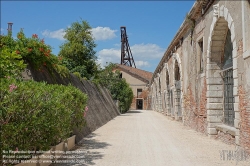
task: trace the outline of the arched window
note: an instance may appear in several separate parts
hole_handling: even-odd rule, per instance
[[[234,103],[233,88],[234,84],[233,79],[233,60],[232,56],[233,46],[231,40],[231,33],[229,29],[227,32],[227,34],[224,47],[224,56],[222,56],[222,63],[223,75],[223,79],[224,97],[223,95],[224,101],[224,108],[223,106],[224,112],[224,123],[231,126],[234,126]]]
[[[178,81],[180,80],[180,76],[178,63],[179,62],[175,61],[175,80]]]

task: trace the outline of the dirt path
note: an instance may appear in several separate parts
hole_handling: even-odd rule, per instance
[[[218,140],[211,139],[183,125],[179,122],[173,121],[167,117],[157,112],[144,110],[142,111],[133,111],[117,117],[98,129],[83,140],[82,144],[78,145],[76,151],[76,158],[81,159],[86,163],[76,164],[53,164],[53,166],[62,165],[87,165],[110,166],[197,166],[228,166],[233,165],[246,166],[250,166],[249,156],[248,160],[236,162],[236,160],[230,160],[231,155],[228,153],[235,151],[235,147],[226,144]],[[225,158],[223,159],[223,154]]]

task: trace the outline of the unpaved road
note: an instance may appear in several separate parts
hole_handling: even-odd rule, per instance
[[[62,165],[86,165],[109,166],[228,166],[233,165],[246,166],[250,166],[250,159],[242,161],[230,160],[231,155],[228,153],[235,151],[235,147],[231,145],[228,145],[218,140],[215,140],[193,130],[179,122],[174,121],[163,115],[157,112],[144,110],[140,111],[131,111],[123,115],[117,117],[98,129],[83,140],[82,143],[76,146],[76,150],[82,150],[83,152],[77,154],[76,158],[81,159],[86,163],[75,164],[71,163],[67,164],[53,164],[53,166]],[[242,160],[240,155],[237,159]],[[225,158],[223,159],[223,154]]]

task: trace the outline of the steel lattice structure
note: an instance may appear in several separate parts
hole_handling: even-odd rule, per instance
[[[121,64],[124,65],[136,68],[136,67],[132,54],[128,41],[128,38],[126,32],[126,28],[127,27],[123,26],[121,28],[120,26],[121,34]]]

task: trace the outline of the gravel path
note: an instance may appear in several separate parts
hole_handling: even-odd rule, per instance
[[[76,146],[75,150],[76,154],[75,159],[81,159],[86,163],[74,164],[53,164],[53,166],[65,165],[87,165],[110,166],[229,166],[233,165],[246,166],[250,166],[250,157],[246,160],[243,161],[230,160],[230,152],[235,152],[235,147],[231,145],[228,145],[218,140],[212,139],[185,126],[180,122],[170,120],[169,118],[157,112],[145,110],[141,111],[135,110],[137,111],[131,111],[112,120],[82,140],[82,143]],[[237,158],[241,160],[241,155]],[[225,158],[223,159],[223,154]]]

